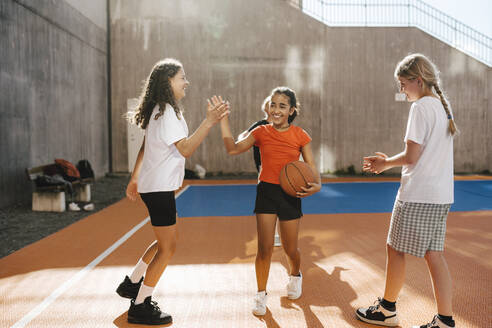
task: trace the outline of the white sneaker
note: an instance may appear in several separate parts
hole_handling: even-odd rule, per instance
[[[451,328],[455,327],[455,324],[453,320],[453,326],[449,326],[444,323],[439,319],[438,315],[435,315],[432,321],[431,322],[426,324],[427,325],[416,326],[412,326],[412,328],[423,328],[421,327],[428,328]]]
[[[84,205],[83,208],[85,211],[90,211],[94,210],[95,207],[93,203],[91,203]]]
[[[282,246],[280,236],[276,233],[274,237],[274,246],[277,247]]]
[[[266,314],[266,306],[267,296],[266,291],[260,291],[262,292],[257,292],[257,293],[254,298],[254,305],[252,311],[253,314],[258,316],[262,316]]]
[[[79,206],[76,203],[72,202],[68,204],[70,205],[68,206],[70,211],[79,211],[81,210]]]
[[[398,326],[399,322],[397,315],[396,309],[392,311],[385,309],[381,304],[383,298],[378,298],[373,305],[366,308],[359,308],[356,310],[356,314],[359,319],[364,322],[377,325],[391,327]]]
[[[294,300],[297,299],[301,296],[302,292],[302,275],[300,272],[300,276],[289,276],[289,282],[287,285],[287,293],[288,299]]]

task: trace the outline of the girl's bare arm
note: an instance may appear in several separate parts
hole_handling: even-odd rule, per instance
[[[302,147],[301,151],[303,159],[311,168],[314,174],[316,182],[314,183],[308,183],[309,187],[308,188],[302,187],[304,192],[299,192],[296,194],[300,197],[305,197],[313,194],[317,192],[321,189],[321,181],[320,174],[317,168],[312,151],[311,141],[309,143]]]
[[[227,153],[231,155],[234,155],[242,153],[246,151],[254,145],[255,141],[254,137],[250,132],[248,136],[241,140],[236,142],[233,137],[230,128],[228,117],[224,117],[220,122],[222,136]]]

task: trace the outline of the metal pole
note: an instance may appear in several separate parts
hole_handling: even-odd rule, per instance
[[[107,9],[106,7],[107,23],[107,34],[106,32],[107,40],[107,76],[107,101],[108,139],[108,156],[109,164],[108,169],[111,174],[113,171],[112,136],[112,111],[111,88],[111,31],[110,8],[110,0],[106,0]]]
[[[364,26],[368,27],[367,26],[367,0],[364,3],[364,17],[365,21],[364,22]]]

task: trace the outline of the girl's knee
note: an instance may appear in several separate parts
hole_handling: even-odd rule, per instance
[[[397,250],[392,247],[391,245],[387,244],[386,243],[387,253],[390,255],[400,256],[404,256],[405,253]]]
[[[427,262],[431,262],[441,260],[445,257],[443,257],[443,252],[437,251],[427,251],[424,257]]]
[[[297,245],[293,246],[291,246],[283,245],[283,247],[284,251],[289,258],[294,258],[298,256],[299,254],[299,250],[297,247]]]
[[[267,245],[263,246],[259,245],[258,249],[257,256],[262,259],[266,259],[271,258],[271,257],[273,253],[273,246]]]
[[[173,254],[175,253],[177,243],[175,239],[170,239],[172,240],[167,240],[163,242],[158,242],[157,245],[158,250],[156,255]]]

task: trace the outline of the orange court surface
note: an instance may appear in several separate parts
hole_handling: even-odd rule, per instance
[[[176,252],[156,288],[154,296],[162,310],[173,315],[172,327],[338,327],[372,327],[357,320],[353,311],[358,307],[370,305],[384,291],[385,245],[390,213],[370,213],[305,214],[301,222],[299,241],[304,279],[302,297],[294,301],[287,299],[285,289],[288,279],[286,261],[281,247],[275,247],[268,285],[268,310],[264,318],[251,315],[252,300],[256,290],[254,263],[256,251],[256,226],[254,214],[239,216],[205,216],[183,217],[178,219],[179,240]],[[122,200],[10,255],[0,259],[0,327],[139,327],[126,322],[129,300],[119,297],[114,291],[126,274],[130,273],[135,263],[153,238],[145,207],[141,201]],[[454,283],[454,315],[458,327],[479,328],[492,327],[492,210],[449,212],[445,253]],[[401,328],[429,322],[436,312],[430,279],[424,259],[407,256],[406,281],[398,302]],[[254,181],[184,181],[188,184],[216,185],[223,184],[256,184]],[[357,181],[349,179],[324,180],[325,184]],[[365,182],[385,180],[365,178]]]

